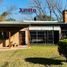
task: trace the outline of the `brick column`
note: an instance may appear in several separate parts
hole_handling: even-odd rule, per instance
[[[28,30],[28,47],[30,47],[30,32],[28,28],[27,32]]]
[[[11,32],[9,32],[9,49],[11,46]]]

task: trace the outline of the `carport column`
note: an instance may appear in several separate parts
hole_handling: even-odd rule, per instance
[[[9,32],[9,49],[11,46],[11,32]]]
[[[28,35],[27,34],[28,40],[28,47],[30,47],[30,32],[28,27],[27,31]]]
[[[59,40],[60,40],[62,36],[61,32],[61,28],[60,27],[59,34]]]

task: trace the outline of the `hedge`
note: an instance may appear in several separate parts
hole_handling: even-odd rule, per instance
[[[62,39],[64,40],[60,40],[58,43],[58,51],[60,55],[63,55],[67,60],[67,39]]]

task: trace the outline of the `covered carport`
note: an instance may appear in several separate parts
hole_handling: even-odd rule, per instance
[[[0,47],[11,47],[16,45],[16,46],[20,45],[19,42],[19,31],[24,28],[29,26],[25,24],[13,23],[0,23]],[[16,35],[17,35],[17,36],[16,37]]]

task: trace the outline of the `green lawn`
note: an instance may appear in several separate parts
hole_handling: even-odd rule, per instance
[[[14,50],[10,51],[0,51],[0,67],[67,67],[67,63],[65,62],[65,58],[59,55],[57,51],[57,46],[49,46],[51,45],[47,46],[42,46],[38,45],[40,46],[31,46],[31,48],[24,49],[18,50],[16,50],[12,51]]]

